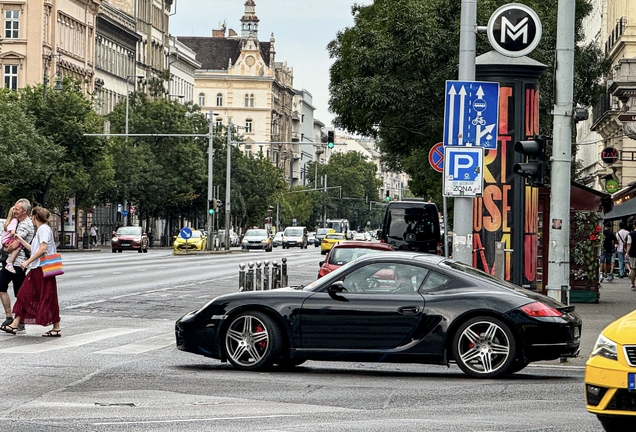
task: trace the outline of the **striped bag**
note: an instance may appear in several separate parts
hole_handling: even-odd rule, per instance
[[[51,277],[60,275],[64,274],[61,255],[60,253],[53,253],[55,254],[46,255],[40,258],[40,263],[43,273],[43,277]]]

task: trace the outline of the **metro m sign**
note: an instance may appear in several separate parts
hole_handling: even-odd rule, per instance
[[[514,57],[520,57],[528,54],[535,49],[540,40],[542,32],[542,27],[538,15],[530,8],[522,4],[511,3],[498,8],[491,16],[488,23],[487,32],[489,40],[494,49],[505,56]]]

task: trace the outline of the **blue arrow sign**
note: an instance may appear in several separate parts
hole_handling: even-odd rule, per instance
[[[192,237],[192,231],[189,227],[185,227],[180,230],[180,237],[181,237],[186,240]]]
[[[446,81],[446,95],[443,142],[445,146],[464,146],[468,147],[475,146],[495,150],[497,143],[499,97],[499,84],[494,82]]]

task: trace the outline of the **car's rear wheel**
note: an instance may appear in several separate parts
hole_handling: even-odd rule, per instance
[[[515,360],[516,344],[513,333],[505,323],[493,317],[475,317],[468,320],[460,326],[453,339],[452,352],[458,366],[469,376],[483,378],[493,378],[509,372],[511,366]]]
[[[307,360],[303,359],[297,359],[283,358],[285,359],[280,359],[276,360],[276,364],[282,368],[286,369],[290,369],[296,366],[298,366],[302,364]]]
[[[280,353],[281,349],[281,332],[272,319],[265,314],[255,311],[246,311],[233,318],[225,333],[224,339],[226,356],[230,363],[237,368],[245,370],[257,370],[271,366]]]
[[[633,430],[634,422],[634,416],[615,416],[597,415],[597,417],[606,432],[621,432],[631,430]]]
[[[520,359],[516,359],[510,367],[507,372],[509,374],[513,374],[518,372],[524,369],[530,363],[528,362]]]

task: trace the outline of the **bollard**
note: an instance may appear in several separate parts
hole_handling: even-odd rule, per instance
[[[284,256],[281,260],[282,261],[281,270],[281,287],[287,287],[288,285],[287,264],[287,260]]]
[[[274,261],[272,264],[272,284],[271,288],[274,289],[279,288],[280,279],[279,266],[278,262]]]
[[[248,264],[247,278],[246,283],[246,290],[249,291],[253,291],[254,287],[253,288],[254,278],[254,273],[253,266],[254,268],[254,263],[250,261]]]
[[[260,260],[256,262],[255,283],[255,290],[262,290],[261,269],[262,263]]]
[[[263,286],[263,290],[269,290],[270,288],[270,283],[269,279],[270,275],[269,268],[270,263],[269,260],[265,260],[264,263],[264,267]]]
[[[239,267],[239,292],[241,292],[245,290],[246,279],[245,268],[245,264],[240,262]]]

